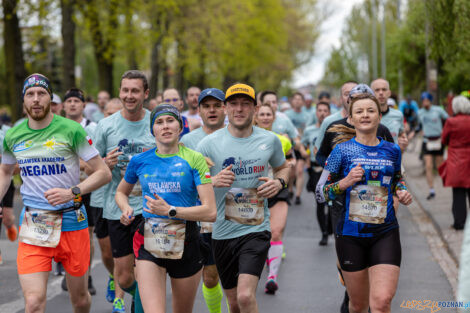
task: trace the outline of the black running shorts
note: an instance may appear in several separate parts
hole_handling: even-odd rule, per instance
[[[287,188],[283,187],[274,197],[270,198],[268,198],[268,208],[270,208],[274,206],[277,202],[282,201],[287,202],[288,205],[290,205],[289,193]]]
[[[123,225],[119,220],[107,220],[108,224],[108,230],[110,238],[112,250],[112,254],[114,258],[117,258],[133,254],[133,237],[139,225],[142,220],[142,215],[137,215],[131,224],[127,226]]]
[[[204,262],[204,256],[207,251],[201,251],[201,239],[199,235],[199,228],[196,222],[186,221],[186,235],[183,254],[181,259],[170,259],[158,258],[145,249],[144,244],[144,230],[145,220],[143,220],[135,233],[133,241],[134,249],[134,253],[137,260],[143,260],[150,261],[161,267],[165,268],[171,278],[184,278],[192,276],[201,270]]]
[[[107,220],[103,217],[103,208],[101,208],[90,206],[90,210],[91,210],[93,215],[95,227],[94,232],[97,235],[95,236],[99,239],[103,239],[109,235],[108,228],[108,224]]]
[[[357,237],[336,235],[336,248],[338,259],[340,263],[341,269],[347,272],[355,272],[380,264],[386,264],[395,265],[399,267],[401,263],[401,245],[400,241],[399,228],[396,228],[375,237]]]
[[[216,264],[215,263],[215,261],[213,253],[212,242],[212,233],[200,233],[201,240],[203,245],[204,245],[207,250],[205,257],[205,259],[204,266],[208,266]]]
[[[248,234],[237,238],[222,240],[212,240],[215,261],[221,282],[224,289],[231,289],[237,286],[239,274],[249,274],[260,277],[265,263],[270,245],[271,233],[267,231]]]
[[[15,191],[15,187],[14,186],[13,181],[11,181],[7,191],[2,201],[2,207],[13,208],[13,203]]]
[[[443,156],[444,154],[444,146],[442,145],[441,149],[437,150],[427,150],[427,146],[425,142],[423,142],[422,145],[422,151],[424,155],[428,155]]]
[[[96,219],[95,221],[96,214],[92,209],[90,206],[91,195],[89,192],[88,194],[82,195],[82,202],[85,207],[87,215],[88,221],[88,226],[90,227],[94,227]]]

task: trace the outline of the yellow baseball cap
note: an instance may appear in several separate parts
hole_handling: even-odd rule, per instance
[[[228,88],[226,92],[225,97],[226,101],[229,97],[231,97],[235,95],[245,95],[249,97],[254,100],[256,105],[255,90],[250,86],[245,84],[237,83],[239,84],[235,84]]]

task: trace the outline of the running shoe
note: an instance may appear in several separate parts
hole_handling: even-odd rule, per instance
[[[347,291],[345,291],[344,299],[343,300],[340,311],[342,313],[349,313],[349,297]]]
[[[66,281],[66,277],[64,276],[62,281],[61,283],[61,287],[63,291],[68,291],[68,289]]]
[[[282,259],[285,259],[286,257],[286,252],[284,244],[283,247]]]
[[[8,239],[13,242],[14,241],[17,239],[18,231],[17,227],[14,225],[12,225],[12,226],[6,229]]]
[[[295,205],[300,205],[301,203],[301,201],[300,197],[296,196],[295,203]]]
[[[125,312],[125,307],[124,300],[120,298],[115,298],[113,302],[113,309],[112,313],[120,313]]]
[[[265,293],[274,295],[278,288],[278,286],[276,282],[272,279],[271,279],[269,280],[268,280],[265,286]]]
[[[322,246],[326,246],[328,243],[328,234],[324,234],[323,233],[322,238],[319,242],[319,245]]]
[[[109,276],[108,284],[107,285],[106,300],[111,303],[113,303],[115,300],[115,282],[113,277]]]
[[[59,262],[57,263],[56,264],[56,268],[54,274],[56,276],[62,276],[64,271],[63,268],[62,264]]]
[[[91,275],[89,276],[88,277],[88,290],[91,295],[95,295],[96,294],[96,290],[94,286],[93,285],[92,279]]]
[[[430,192],[426,199],[429,200],[433,200],[431,199],[435,198],[435,193],[434,192]]]

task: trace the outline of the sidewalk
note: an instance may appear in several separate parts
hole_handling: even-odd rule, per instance
[[[421,147],[421,142],[420,138],[415,138],[414,148],[411,143],[408,149],[403,156],[403,165],[405,168],[405,178],[409,188],[413,196],[413,200],[422,207],[432,220],[447,246],[451,255],[455,260],[457,264],[459,263],[461,246],[463,238],[463,231],[456,231],[451,226],[453,222],[452,211],[452,189],[443,187],[442,180],[436,171],[434,181],[434,188],[436,191],[436,197],[431,200],[425,200],[429,192],[429,188],[426,181],[424,170],[424,163],[419,158],[419,154]]]

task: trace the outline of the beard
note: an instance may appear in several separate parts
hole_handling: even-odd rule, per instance
[[[36,121],[40,121],[42,120],[49,114],[50,110],[50,103],[49,103],[44,107],[42,107],[42,111],[38,113],[33,112],[32,107],[28,108],[25,105],[25,109],[29,117]]]

